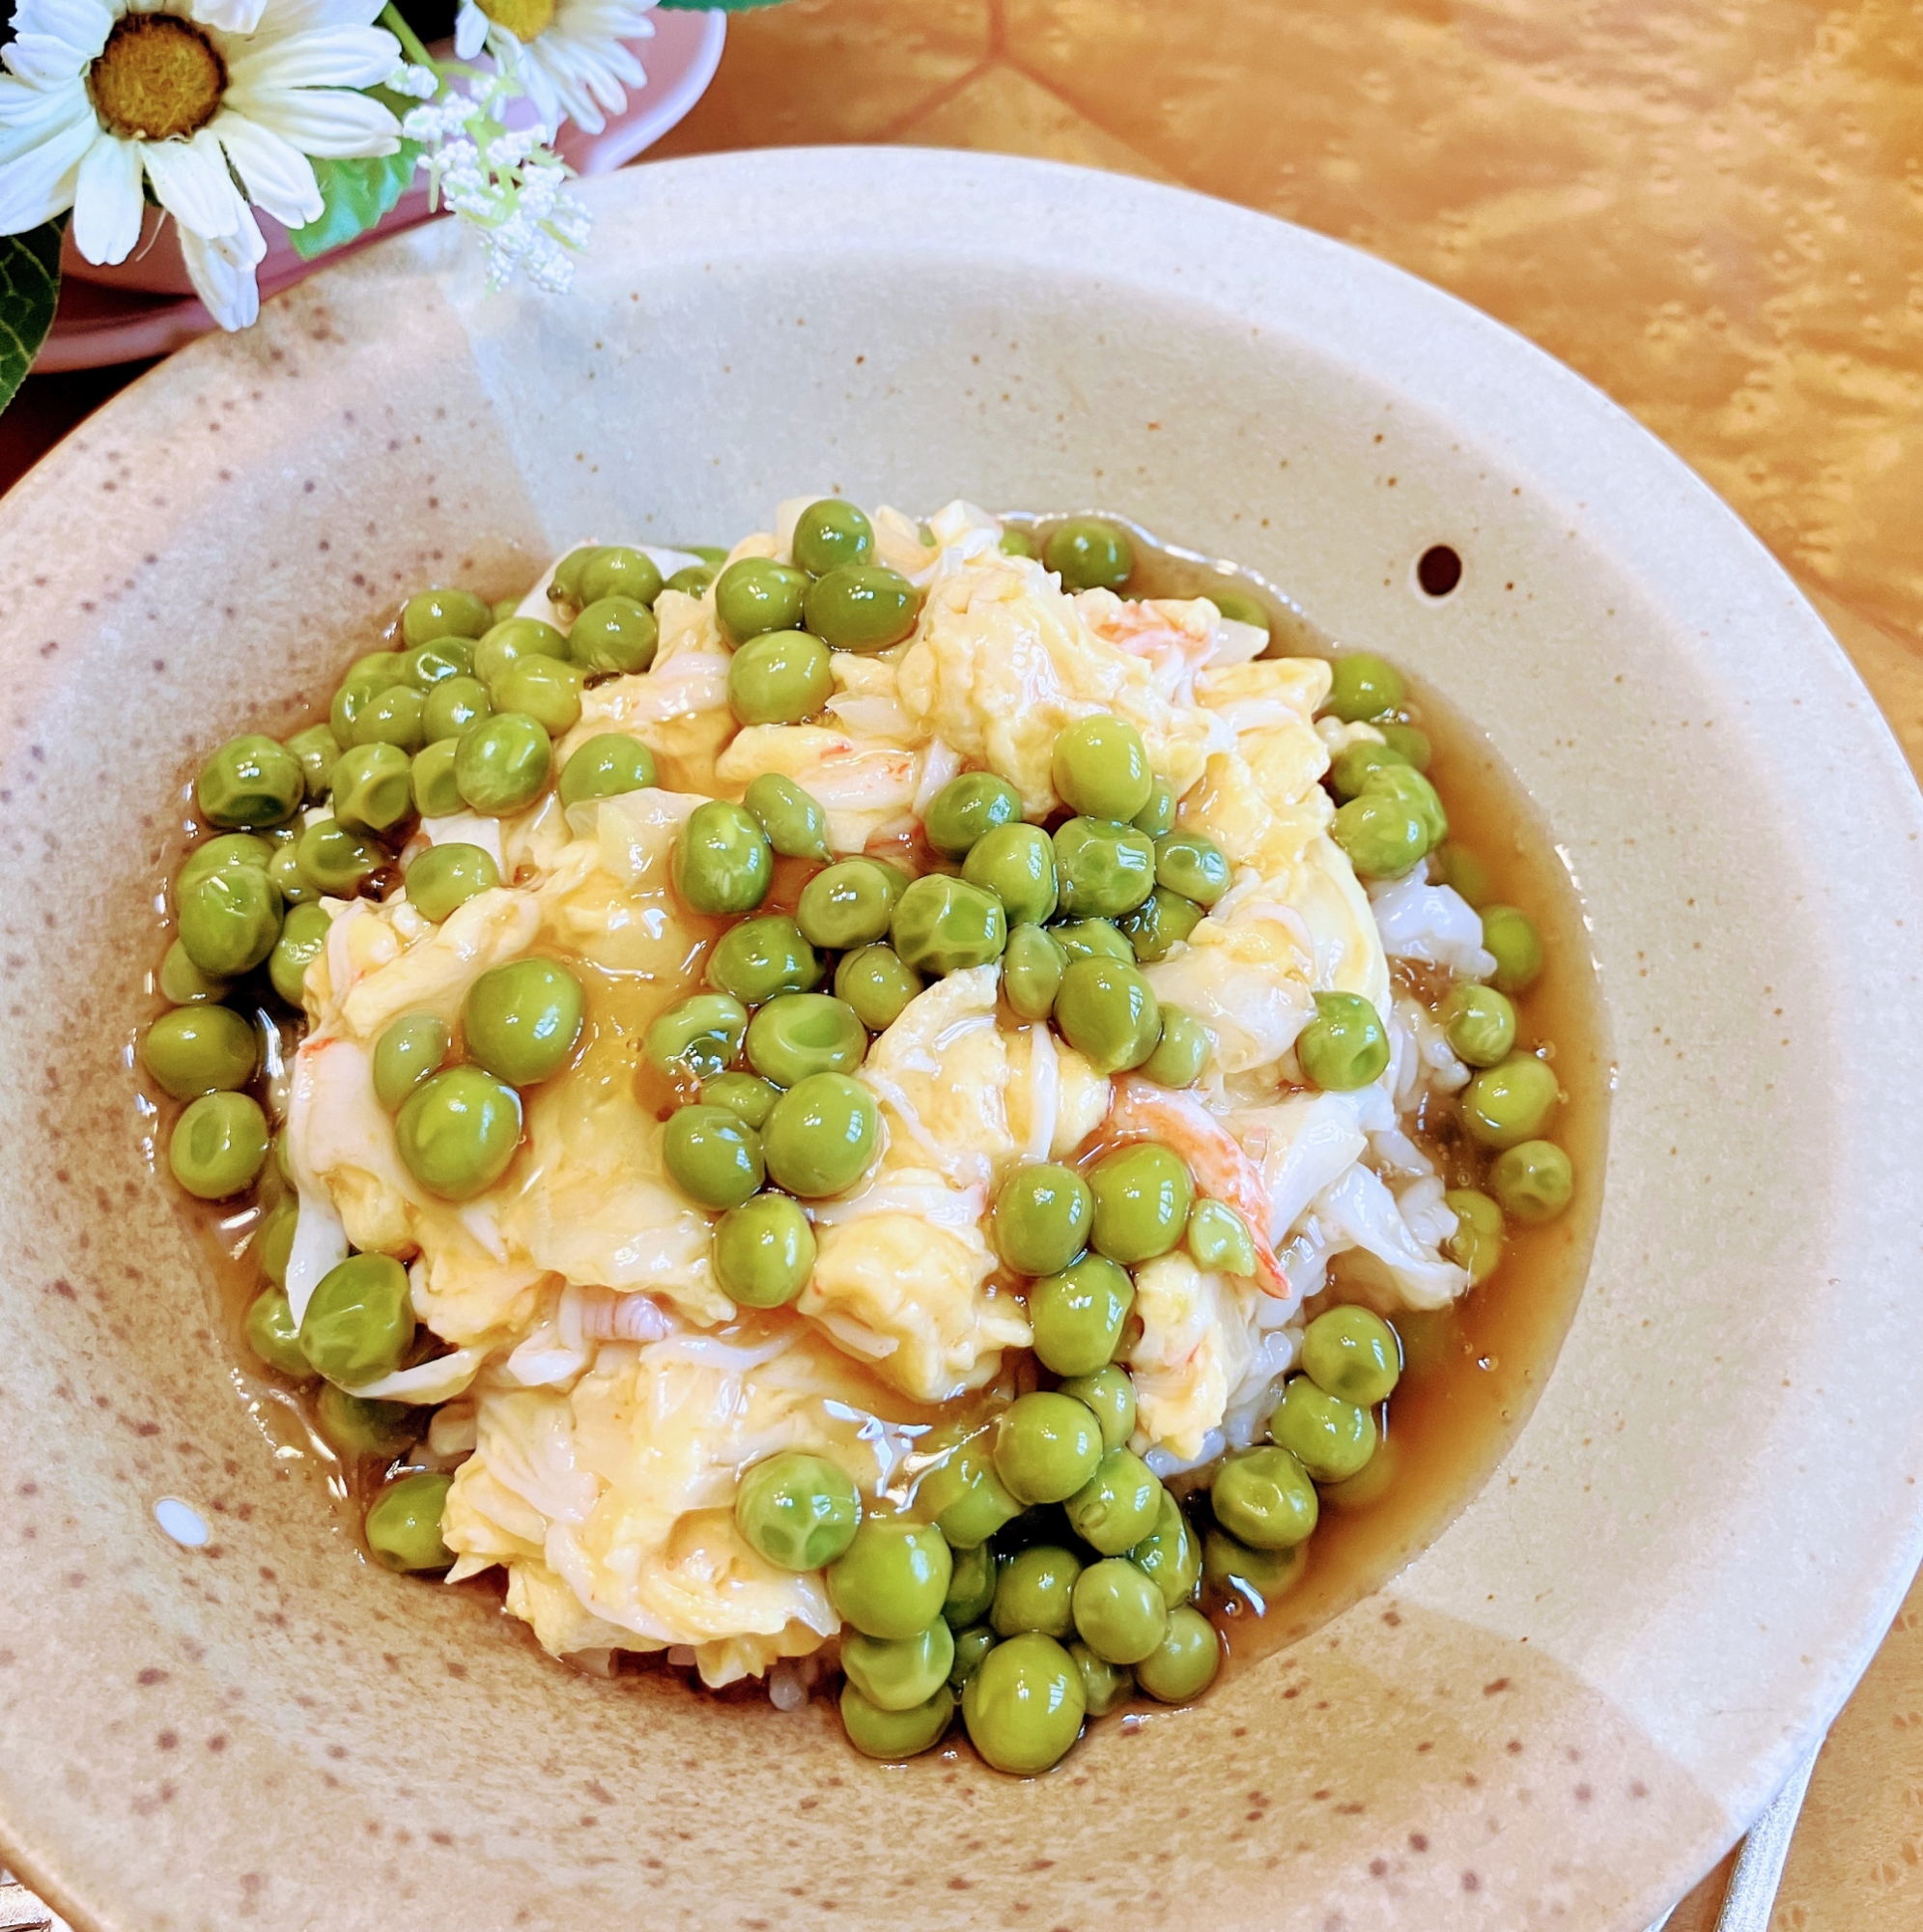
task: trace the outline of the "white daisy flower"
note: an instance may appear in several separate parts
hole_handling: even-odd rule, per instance
[[[73,240],[89,262],[119,263],[140,237],[146,185],[176,222],[188,274],[211,314],[226,329],[247,327],[259,313],[254,270],[266,249],[252,206],[294,227],[316,219],[324,208],[309,156],[349,157],[395,153],[400,129],[388,108],[358,90],[386,80],[400,57],[395,37],[372,26],[382,0],[20,0],[0,80],[0,234],[26,232],[71,207]]]
[[[485,47],[515,79],[549,128],[556,128],[565,117],[591,134],[603,130],[605,115],[625,110],[628,87],[642,87],[646,73],[626,42],[653,37],[653,26],[646,16],[656,0],[463,0],[454,27],[457,56],[471,62]]]

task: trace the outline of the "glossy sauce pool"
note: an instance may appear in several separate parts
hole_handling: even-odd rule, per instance
[[[1374,1462],[1324,1506],[1298,1582],[1260,1615],[1240,1600],[1209,1605],[1235,1666],[1306,1634],[1388,1580],[1431,1541],[1485,1484],[1529,1416],[1569,1326],[1587,1268],[1598,1211],[1612,1068],[1576,885],[1522,790],[1475,728],[1411,683],[1410,712],[1433,743],[1431,777],[1449,812],[1452,841],[1481,858],[1499,900],[1522,907],[1542,932],[1545,966],[1519,1000],[1519,1047],[1551,1042],[1566,1099],[1549,1129],[1574,1161],[1577,1189],[1569,1210],[1544,1228],[1513,1227],[1494,1275],[1446,1311],[1393,1317],[1407,1356]],[[259,1369],[244,1339],[244,1314],[263,1284],[247,1244],[260,1210],[216,1211],[176,1196],[210,1259],[210,1284],[240,1393],[282,1458],[297,1455],[338,1498],[341,1533],[355,1537],[362,1506],[382,1478],[382,1467],[336,1456],[314,1426],[311,1395]],[[1274,654],[1328,655],[1329,640],[1275,588],[1137,532],[1136,595],[1197,595],[1226,583],[1258,598],[1271,613]],[[645,981],[581,967],[600,1052],[638,1057],[639,1036],[655,1013],[694,987],[698,959],[671,980]],[[1446,1130],[1426,1140],[1451,1185],[1476,1184]],[[177,1108],[143,1106],[143,1129],[158,1147]],[[789,905],[801,880],[782,865],[767,911]],[[170,881],[188,841],[180,838],[161,856]],[[1370,1297],[1343,1291],[1338,1258],[1328,1301]],[[674,1097],[648,1078],[642,1096],[669,1107]],[[372,637],[342,652],[342,664],[386,640]],[[470,1587],[492,1589],[495,1572]],[[313,719],[288,720],[287,732]]]

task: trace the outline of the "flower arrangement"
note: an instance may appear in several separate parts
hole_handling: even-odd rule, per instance
[[[172,217],[191,284],[217,325],[229,330],[249,327],[259,313],[256,269],[267,253],[257,210],[283,223],[299,256],[310,261],[361,236],[392,210],[418,170],[425,171],[435,202],[481,233],[492,288],[520,276],[552,293],[566,291],[590,223],[552,143],[566,121],[597,133],[647,78],[634,44],[652,36],[651,8],[721,6],[733,12],[767,0],[458,0],[450,52],[436,53],[396,5],[378,0],[17,0],[0,74],[0,409],[16,393],[54,317],[64,231],[89,263],[119,264],[138,245],[150,206]],[[438,30],[420,0],[407,2],[431,36]]]

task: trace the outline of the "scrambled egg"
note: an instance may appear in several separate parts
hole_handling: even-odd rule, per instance
[[[1369,901],[1329,835],[1324,663],[1258,659],[1263,633],[1224,619],[1211,602],[1067,594],[1039,563],[1002,553],[995,520],[959,502],[921,526],[889,510],[875,515],[878,554],[925,591],[915,635],[879,657],[839,655],[821,723],[737,727],[712,595],[661,594],[655,665],[590,689],[556,764],[596,732],[630,732],[653,752],[660,787],[563,809],[552,795],[518,820],[434,820],[421,836],[486,844],[505,880],[434,926],[406,901],[327,903],[334,924],[305,985],[310,1030],[293,1064],[287,1147],[301,1208],[288,1281],[296,1312],[350,1244],[406,1259],[418,1318],[457,1353],[403,1373],[463,1395],[455,1436],[465,1448],[443,1523],[459,1577],[502,1566],[509,1608],[557,1654],[689,1647],[711,1685],[816,1650],[839,1630],[821,1577],[774,1569],[736,1531],[731,1509],[741,1470],[782,1448],[831,1453],[872,1498],[890,1493],[926,1430],[1006,1399],[1009,1356],[1032,1340],[1025,1304],[990,1243],[988,1204],[1017,1162],[1062,1158],[1142,1131],[1143,1112],[1048,1028],[1012,1019],[991,965],[936,980],[875,1040],[861,1073],[884,1127],[877,1164],[845,1197],[812,1205],[818,1259],[797,1302],[771,1313],[734,1308],[710,1266],[713,1216],[681,1196],[663,1169],[663,1097],[636,1079],[649,1021],[698,985],[716,923],[691,918],[669,888],[670,856],[684,820],[703,797],[737,798],[762,773],[788,775],[823,804],[834,851],[905,854],[931,797],[961,769],[990,769],[1009,781],[1036,823],[1059,808],[1050,762],[1061,727],[1092,712],[1129,719],[1180,801],[1180,824],[1218,841],[1233,865],[1232,889],[1149,979],[1213,1034],[1216,1061],[1202,1096],[1161,1113],[1200,1186],[1263,1220],[1270,1272],[1258,1282],[1203,1272],[1181,1251],[1141,1268],[1128,1361],[1139,1388],[1137,1448],[1176,1467],[1217,1447],[1231,1406],[1288,1357],[1299,1259],[1351,1249],[1416,1302],[1444,1300],[1465,1281],[1434,1249],[1436,1184],[1420,1179],[1397,1196],[1361,1162],[1370,1135],[1396,1127],[1392,1094],[1279,1097],[1317,990],[1357,990],[1391,1013],[1388,965]],[[526,1093],[523,1142],[501,1180],[459,1206],[429,1197],[409,1175],[372,1084],[373,1044],[394,1017],[428,1010],[458,1030],[466,992],[490,968],[531,953],[565,957],[586,992],[583,1042],[569,1069]],[[784,557],[801,498],[734,554]]]

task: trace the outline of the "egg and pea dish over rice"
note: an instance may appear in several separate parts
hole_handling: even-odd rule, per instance
[[[1531,912],[1507,902],[1432,781],[1429,724],[1396,668],[1370,653],[1283,656],[1264,602],[1219,574],[1204,594],[1143,594],[1154,558],[1102,518],[1004,521],[959,500],[926,521],[804,497],[727,552],[589,544],[565,554],[521,601],[424,588],[339,684],[325,722],[221,745],[199,772],[155,1019],[137,1043],[156,1152],[240,1274],[256,1386],[303,1418],[381,1566],[452,1583],[491,1572],[545,1649],[602,1675],[647,1652],[717,1688],[753,1677],[784,1710],[833,1693],[853,1747],[881,1760],[930,1750],[959,1722],[990,1767],[1042,1773],[1107,1713],[1203,1694],[1239,1632],[1275,1620],[1345,1511],[1383,1507],[1427,1334],[1482,1301],[1577,1192],[1558,1072],[1529,998],[1545,952]]]

